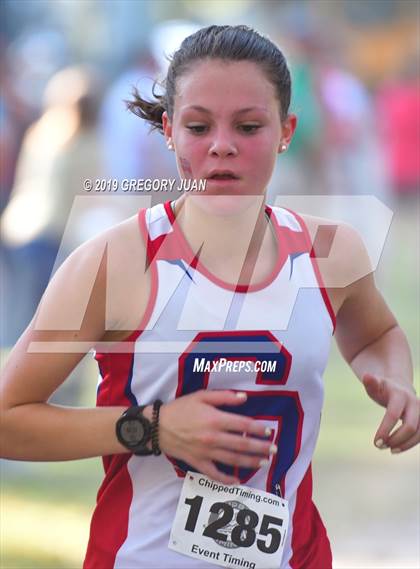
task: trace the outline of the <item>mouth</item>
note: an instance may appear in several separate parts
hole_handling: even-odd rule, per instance
[[[238,176],[232,172],[228,171],[216,171],[211,173],[207,176],[206,180],[212,182],[232,182],[237,181],[239,180],[239,176]]]

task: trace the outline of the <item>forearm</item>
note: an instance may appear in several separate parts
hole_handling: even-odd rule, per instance
[[[33,403],[16,406],[1,412],[1,457],[9,459],[35,461],[56,461],[78,459],[129,452],[118,441],[115,432],[115,423],[127,407],[74,408],[57,406],[44,403]]]
[[[398,325],[390,329],[375,341],[367,346],[356,355],[350,363],[351,367],[360,380],[367,373],[388,379],[413,391],[413,369],[410,349],[405,334]]]

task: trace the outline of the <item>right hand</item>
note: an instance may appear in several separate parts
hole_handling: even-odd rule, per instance
[[[183,396],[161,407],[159,425],[159,441],[161,450],[170,456],[186,462],[203,474],[208,476],[214,480],[226,484],[239,484],[239,480],[218,470],[214,461],[237,467],[242,467],[256,469],[260,466],[261,460],[267,459],[278,450],[270,441],[263,441],[252,436],[268,438],[267,427],[259,421],[249,417],[220,410],[217,406],[228,405],[242,405],[246,400],[246,394],[224,390],[211,391],[201,390],[192,394]]]

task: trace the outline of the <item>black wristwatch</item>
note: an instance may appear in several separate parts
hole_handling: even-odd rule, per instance
[[[143,411],[146,405],[142,406],[134,406],[127,409],[118,420],[116,424],[116,435],[120,443],[135,455],[146,456],[153,454],[153,450],[146,448],[152,437],[152,423],[143,415]]]

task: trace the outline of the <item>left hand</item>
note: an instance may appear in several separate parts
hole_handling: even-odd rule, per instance
[[[411,386],[405,386],[387,379],[368,373],[362,376],[362,381],[368,395],[372,399],[380,405],[386,408],[386,412],[374,438],[374,445],[381,449],[390,448],[392,453],[397,453],[407,450],[420,442],[420,402]],[[400,419],[402,423],[391,435],[391,432]]]

